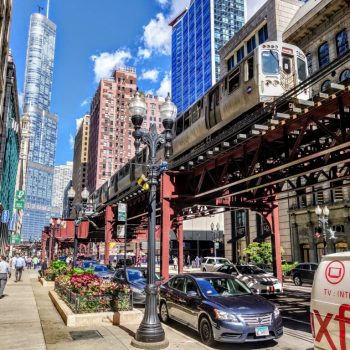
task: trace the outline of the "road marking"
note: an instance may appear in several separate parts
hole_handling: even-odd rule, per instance
[[[307,325],[311,326],[310,325],[310,323],[305,321],[297,320],[290,317],[284,316],[282,316],[282,318],[288,320],[296,322]]]

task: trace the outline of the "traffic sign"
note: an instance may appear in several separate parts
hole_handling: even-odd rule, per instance
[[[220,245],[219,246],[219,242],[215,242],[215,249],[219,249]]]
[[[25,203],[25,191],[21,190],[17,190],[16,192],[15,199],[15,209],[24,209]]]
[[[4,223],[8,223],[9,219],[9,210],[4,210],[2,213],[1,218],[1,222]]]
[[[24,202],[25,196],[25,191],[21,190],[17,190],[16,193],[16,200],[22,201],[23,200]]]
[[[20,244],[21,242],[21,236],[19,235],[13,235],[15,234],[11,235],[11,241],[10,239],[11,244]]]
[[[117,238],[125,238],[125,225],[118,225],[117,228]]]
[[[24,209],[25,204],[24,200],[22,201],[23,200],[18,201],[20,200],[16,200],[15,203],[15,209]]]
[[[118,212],[117,221],[122,222],[126,222],[127,216],[127,205],[124,203],[118,203]]]

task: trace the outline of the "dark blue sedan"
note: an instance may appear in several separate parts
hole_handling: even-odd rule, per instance
[[[113,276],[114,274],[114,272],[107,268],[109,267],[105,266],[107,265],[97,264],[90,267],[93,269],[93,273],[104,280],[105,282],[109,282]]]
[[[173,319],[186,325],[198,331],[204,344],[211,346],[217,341],[222,342],[237,343],[263,341],[279,338],[283,333],[282,320],[279,310],[273,303],[258,295],[254,295],[246,285],[233,277],[222,273],[193,273],[191,274],[182,274],[174,277],[160,287],[160,319],[164,322]]]

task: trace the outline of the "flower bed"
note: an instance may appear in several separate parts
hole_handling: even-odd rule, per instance
[[[50,264],[49,268],[44,271],[44,279],[47,281],[55,281],[56,277],[62,274],[66,273],[67,269],[67,265],[65,262],[61,261],[54,261]]]
[[[103,283],[102,279],[90,273],[81,273],[83,274],[64,275],[57,277],[55,283],[55,290],[67,304],[71,308],[73,312],[78,313],[104,312],[111,311],[125,311],[132,310],[133,306],[132,299],[132,291],[126,286],[113,283]]]

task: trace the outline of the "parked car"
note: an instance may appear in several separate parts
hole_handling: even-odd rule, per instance
[[[106,265],[100,264],[95,264],[97,265],[92,265],[91,268],[93,269],[93,273],[104,280],[106,282],[111,280],[114,274],[114,272],[109,269]]]
[[[124,259],[119,259],[117,262],[116,266],[117,264],[117,268],[118,267],[124,266]],[[133,260],[129,258],[127,258],[126,261],[126,266],[132,266],[133,264]]]
[[[307,283],[312,284],[313,282],[315,273],[318,267],[318,263],[300,263],[295,267],[291,270],[291,274],[290,274],[293,281],[296,286],[300,286],[304,283]]]
[[[253,294],[246,285],[231,275],[219,273],[188,273],[176,276],[160,286],[160,318],[164,323],[171,319],[178,321],[199,332],[202,342],[209,346],[214,345],[215,341],[233,343],[264,341],[279,338],[283,333],[282,320],[279,310],[273,303],[258,295]]]
[[[235,277],[239,280],[243,282],[253,291],[257,294],[274,295],[279,294],[283,292],[282,284],[279,280],[255,265],[244,265],[226,264],[222,266],[216,271],[236,276]]]
[[[97,261],[95,260],[84,260],[82,261],[81,262],[81,267],[84,269],[92,268],[92,266],[97,264]]]
[[[201,271],[206,272],[211,272],[215,271],[221,266],[224,264],[229,264],[231,263],[228,259],[220,257],[205,257],[201,265]]]
[[[137,267],[126,267],[126,277],[124,272],[124,268],[118,268],[115,272],[112,281],[119,283],[123,283],[127,284],[132,291],[133,295],[133,303],[141,305],[145,304],[146,296],[145,292],[145,288],[147,283],[147,268]],[[160,285],[162,280],[160,276],[156,272],[156,285]]]

